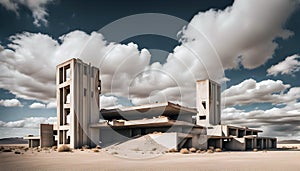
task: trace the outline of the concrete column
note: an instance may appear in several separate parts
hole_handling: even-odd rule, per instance
[[[223,149],[223,139],[222,138],[218,141],[220,141],[220,148]]]

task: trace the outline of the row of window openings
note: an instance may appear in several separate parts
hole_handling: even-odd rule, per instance
[[[69,130],[60,130],[59,144],[70,144],[70,135],[71,137],[70,132]]]
[[[60,82],[60,83],[70,80],[71,76],[71,70],[70,65],[68,65],[66,66],[61,68],[60,71],[61,69],[61,74],[63,73],[65,74],[61,75]],[[84,75],[88,75],[88,70],[87,66],[84,66]],[[95,69],[91,68],[90,73],[90,74],[93,79],[94,75],[94,70]],[[78,67],[80,68],[80,64]],[[65,72],[62,72],[63,71]]]
[[[70,98],[70,94],[69,92],[66,96],[65,100],[65,104],[69,104],[70,102],[71,96]],[[84,88],[84,90],[83,95],[86,96],[87,94],[87,89]],[[92,90],[91,95],[92,99],[94,97],[94,93]]]
[[[71,123],[70,112],[65,114],[64,115],[63,117],[65,118],[61,118],[60,125],[69,125]]]

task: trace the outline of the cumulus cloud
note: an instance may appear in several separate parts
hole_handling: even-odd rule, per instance
[[[118,98],[114,96],[109,96],[101,95],[100,98],[100,108],[103,109],[119,108],[123,106],[120,103],[119,105]]]
[[[278,45],[274,40],[278,38],[286,39],[294,34],[292,32],[283,28],[285,22],[297,5],[298,1],[282,1],[278,0],[274,1],[235,1],[233,5],[223,10],[210,10],[205,12],[201,12],[193,17],[189,24],[180,33],[182,44],[176,47],[169,55],[165,64],[154,63],[150,66],[134,80],[132,81],[131,92],[131,96],[133,104],[140,104],[166,100],[192,107],[195,106],[195,81],[197,80],[210,78],[219,82],[226,81],[223,71],[226,69],[231,69],[241,66],[251,69],[260,66],[270,59]]]
[[[278,38],[288,38],[293,33],[283,28],[285,22],[296,6],[294,1],[270,1],[235,1],[233,5],[223,10],[211,10],[195,15],[188,26],[180,32],[181,38],[180,44],[169,54],[165,64],[155,63],[150,64],[151,55],[147,49],[139,50],[135,43],[121,44],[106,41],[100,33],[93,32],[89,34],[79,31],[74,31],[61,36],[57,41],[48,35],[37,33],[21,33],[10,37],[11,43],[5,48],[0,51],[0,87],[8,90],[20,97],[27,99],[33,99],[48,103],[55,100],[55,66],[60,63],[72,57],[80,57],[84,62],[88,62],[101,69],[102,93],[108,96],[121,96],[130,99],[134,105],[166,101],[170,101],[191,107],[195,106],[195,84],[196,80],[209,78],[219,82],[224,81],[224,69],[231,69],[242,65],[247,68],[254,68],[260,66],[271,57],[277,45],[274,40]]]
[[[34,22],[32,23],[38,27],[42,26],[40,25],[42,24],[47,25],[48,22],[46,18],[48,15],[48,13],[45,6],[54,0],[0,0],[0,4],[8,10],[10,10],[14,12],[19,16],[19,14],[18,12],[20,8],[20,6],[22,6],[28,9],[32,12],[32,17],[34,18]]]
[[[49,102],[46,106],[46,108],[56,108],[57,106],[57,102],[55,101],[51,102]]]
[[[51,117],[47,118],[43,117],[30,117],[22,120],[12,121],[7,122],[1,121],[0,122],[0,127],[18,128],[39,128],[39,127],[41,123],[50,124],[56,123],[56,117]]]
[[[34,109],[41,108],[45,108],[46,106],[47,105],[40,103],[36,102],[32,104],[28,107]]]
[[[268,110],[256,110],[250,111],[240,110],[233,107],[223,109],[222,114],[222,124],[231,124],[244,126],[248,126],[250,127],[264,130],[263,135],[279,137],[281,140],[282,138],[299,139],[300,137],[300,129],[299,125],[300,119],[300,102],[296,103],[290,104],[282,108],[274,107]]]
[[[282,61],[275,65],[272,65],[267,71],[269,76],[270,75],[277,76],[278,74],[285,75],[292,75],[300,70],[300,56],[298,54],[294,54],[294,55],[286,57],[284,61]]]
[[[300,1],[292,0],[285,1],[277,0],[272,0],[262,1],[258,0],[250,1],[236,0],[231,7],[228,7],[224,10],[210,10],[205,12],[201,12],[194,16],[189,25],[182,32],[182,41],[197,45],[195,51],[201,52],[206,50],[201,47],[201,42],[209,42],[218,55],[225,69],[229,69],[237,67],[241,65],[246,68],[252,69],[264,64],[267,60],[271,58],[278,45],[274,40],[277,38],[285,39],[294,34],[292,32],[282,27],[289,16],[298,5]]]
[[[23,106],[19,100],[17,99],[7,99],[3,100],[4,99],[0,100],[0,106],[11,107],[23,107]]]
[[[101,69],[102,88],[103,92],[109,92],[112,86],[115,90],[116,94],[121,92],[127,88],[134,75],[149,65],[150,55],[147,49],[139,50],[136,44],[130,43],[127,45],[123,44],[109,43],[105,41],[100,33],[92,32],[91,34],[87,34],[81,31],[73,31],[59,38],[60,43],[47,35],[39,33],[23,33],[10,37],[11,42],[6,49],[0,50],[0,81],[1,79],[0,87],[9,90],[14,94],[21,98],[38,100],[47,103],[55,101],[55,71],[56,65],[72,57],[79,57],[85,62],[89,62]]]
[[[280,104],[287,103],[296,102],[296,100],[300,98],[300,87],[292,87],[288,84],[284,84],[281,80],[264,80],[260,82],[256,82],[255,80],[251,79],[247,79],[237,85],[232,86],[224,91],[223,90],[222,97],[223,103],[225,103],[225,106],[244,105],[255,103],[267,103]]]

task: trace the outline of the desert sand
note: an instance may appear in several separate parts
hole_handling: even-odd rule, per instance
[[[71,152],[58,152],[51,149],[45,149],[41,150],[33,149],[28,149],[26,152],[23,148],[9,152],[0,152],[0,170],[170,170],[174,171],[179,170],[203,170],[207,171],[222,170],[239,170],[246,171],[255,170],[274,171],[285,170],[294,171],[299,170],[300,166],[300,151],[294,150],[261,151],[255,152],[250,151],[244,152],[236,152],[202,153],[181,154],[179,153],[162,153],[152,149],[148,149],[153,153],[157,152],[158,153],[151,158],[148,157],[139,159],[134,159],[124,156],[120,157],[116,152],[114,153],[108,149],[100,149],[98,153],[91,149],[82,150],[78,149]],[[143,155],[141,151],[133,150],[133,153],[141,153],[138,155]],[[15,154],[14,151],[20,151],[22,154]]]

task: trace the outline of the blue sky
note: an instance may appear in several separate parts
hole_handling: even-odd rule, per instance
[[[145,104],[160,101],[170,101],[191,107],[195,107],[195,80],[209,78],[222,82],[223,94],[223,123],[228,123],[264,129],[264,134],[285,139],[300,139],[300,132],[300,64],[300,20],[299,1],[230,1],[225,0],[211,1],[151,1],[147,2],[131,1],[127,2],[114,0],[102,2],[98,1],[68,1],[48,0],[32,2],[28,1],[0,0],[0,19],[2,23],[0,29],[0,101],[0,117],[1,137],[14,136],[21,136],[25,133],[38,133],[31,130],[37,130],[38,124],[43,122],[48,123],[55,121],[55,65],[72,57],[78,57],[100,68],[103,91],[100,102],[103,108]],[[128,15],[135,21],[126,29],[129,22]],[[119,34],[126,37],[120,40],[114,36]],[[124,24],[117,28],[113,23]],[[170,25],[169,21],[177,24]],[[161,28],[161,32],[154,29]],[[131,31],[136,33],[130,36]]]

